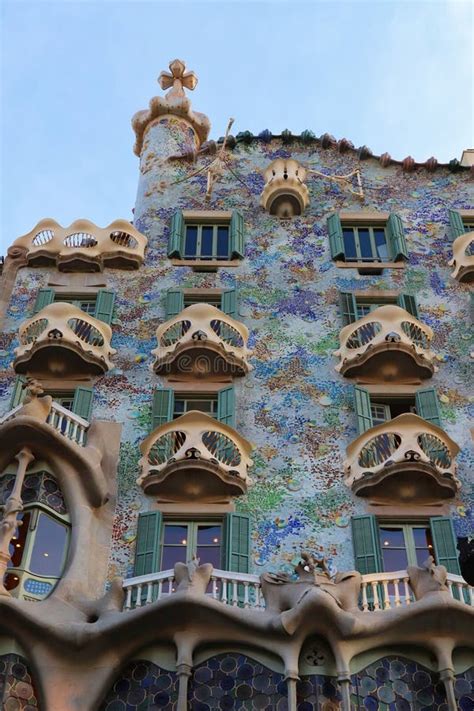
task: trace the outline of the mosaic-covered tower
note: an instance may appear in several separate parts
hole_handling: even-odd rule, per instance
[[[158,79],[166,93],[132,118],[140,177],[133,220],[117,219],[105,228],[81,218],[67,227],[45,218],[9,248],[0,284],[1,347],[0,488],[0,701],[2,708],[71,711],[263,709],[299,711],[345,709],[473,709],[473,595],[456,544],[468,546],[473,533],[472,450],[469,415],[472,410],[472,298],[474,226],[471,154],[442,166],[432,157],[421,165],[409,157],[400,162],[324,133],[231,133],[232,118],[222,139],[209,141],[210,120],[192,109],[186,90],[195,89],[197,77],[178,59]]]

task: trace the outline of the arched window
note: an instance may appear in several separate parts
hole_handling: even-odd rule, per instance
[[[42,470],[26,475],[22,492],[24,509],[17,517],[23,522],[16,530],[10,545],[11,558],[4,580],[5,587],[16,597],[33,600],[39,600],[48,596],[60,578],[66,561],[69,540],[70,522],[62,493],[54,477],[48,472]],[[10,495],[16,477],[12,474],[6,473],[0,476],[0,504],[4,504]]]

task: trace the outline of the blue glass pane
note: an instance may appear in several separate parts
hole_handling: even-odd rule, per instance
[[[220,544],[221,540],[221,525],[199,525],[198,529],[197,540],[198,545],[215,544],[213,545]]]
[[[184,251],[185,257],[195,257],[197,249],[197,226],[186,226],[185,250]]]
[[[373,257],[369,230],[366,228],[359,228],[358,232],[360,251],[362,259],[371,260]]]
[[[389,257],[387,244],[386,241],[385,230],[382,228],[378,229],[374,229],[374,235],[378,258],[383,261],[388,261]]]
[[[200,563],[212,563],[213,566],[218,569],[221,567],[221,551],[220,546],[198,546],[197,549],[196,554],[200,561]]]
[[[217,256],[221,258],[229,258],[229,228],[226,226],[222,226],[218,227],[217,234]]]
[[[51,518],[42,512],[39,516],[33,548],[30,561],[30,571],[39,575],[59,577],[61,573],[67,541],[67,530],[65,526]]]
[[[382,548],[388,547],[399,546],[405,547],[405,543],[404,536],[402,528],[388,528],[380,527],[379,530],[380,540]]]
[[[213,226],[203,226],[201,236],[201,254],[200,252],[202,258],[208,258],[212,257],[213,235]]]
[[[162,570],[168,570],[174,568],[175,563],[180,562],[187,562],[187,546],[163,546],[162,561],[161,566]]]
[[[357,259],[357,254],[355,240],[354,232],[352,228],[343,229],[344,248],[346,260],[353,260]]]
[[[404,549],[386,549],[382,549],[384,571],[388,572],[406,569],[408,562],[406,552]]]
[[[164,544],[177,544],[186,546],[188,534],[188,528],[186,525],[182,525],[166,524],[164,527]]]

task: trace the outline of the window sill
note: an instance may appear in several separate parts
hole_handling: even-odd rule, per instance
[[[339,268],[350,269],[348,268],[362,270],[366,272],[379,272],[384,269],[402,269],[406,266],[404,261],[392,262],[347,262],[340,260],[336,260],[335,264]]]
[[[208,261],[202,260],[189,260],[175,259],[171,258],[171,264],[174,266],[182,266],[191,267],[194,271],[209,272],[217,271],[218,268],[231,268],[238,267],[241,263],[241,259]]]

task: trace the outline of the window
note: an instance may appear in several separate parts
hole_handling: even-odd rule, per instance
[[[235,399],[233,386],[228,386],[214,393],[205,393],[201,394],[177,392],[171,389],[156,389],[153,394],[152,411],[152,430],[182,415],[191,410],[198,410],[215,418],[219,421],[232,427],[235,423]]]
[[[187,521],[183,522],[165,521],[162,527],[161,558],[160,569],[165,570],[172,569],[176,562],[187,562],[196,557],[203,563],[211,563],[216,568],[221,568],[222,542],[222,522],[210,521],[203,522],[199,521]]]
[[[95,295],[69,295],[60,293],[50,288],[44,288],[38,290],[37,296],[33,312],[35,314],[50,304],[60,302],[70,303],[93,317],[110,325],[112,321],[113,312],[115,301],[115,294],[112,290],[102,289],[98,290]]]
[[[378,307],[389,304],[395,304],[406,310],[411,315],[418,319],[419,317],[416,298],[410,294],[386,295],[382,291],[378,294],[365,295],[359,293],[355,294],[351,292],[340,292],[340,302],[342,318],[344,325],[352,323],[374,311]]]
[[[167,291],[165,304],[167,320],[179,314],[185,308],[194,304],[203,303],[209,304],[221,310],[229,316],[236,317],[237,313],[237,293],[236,289],[211,290],[201,289],[186,289],[172,288]]]
[[[330,250],[332,258],[338,261],[338,267],[353,263],[363,269],[364,264],[382,265],[388,262],[396,262],[408,258],[408,255],[402,220],[399,216],[393,213],[389,215],[387,219],[364,218],[363,213],[355,219],[354,218],[344,220],[344,216],[337,213],[330,216],[327,221]]]
[[[173,420],[192,410],[197,410],[217,419],[218,415],[218,398],[217,393],[215,395],[203,396],[176,394],[175,393],[174,400]]]
[[[184,308],[196,304],[200,303],[204,303],[212,305],[220,309],[222,300],[221,294],[215,293],[204,292],[201,294],[194,293],[192,294],[183,293],[183,302]]]
[[[61,576],[66,560],[69,538],[70,523],[62,494],[53,476],[47,472],[41,471],[26,475],[22,492],[24,510],[18,515],[23,524],[18,527],[10,545],[9,552],[11,557],[5,577],[5,587],[17,596],[35,599],[42,599],[50,593]],[[15,478],[13,474],[4,474],[0,479],[0,504],[5,503],[11,491]]]
[[[404,413],[414,413],[435,425],[441,426],[439,402],[436,391],[432,388],[421,389],[411,395],[399,395],[395,396],[372,394],[365,388],[358,386],[354,386],[354,406],[358,424],[359,435],[373,427],[395,418]]]
[[[463,214],[463,211],[453,210],[449,210],[449,217],[452,236],[454,240],[468,232],[474,231],[474,215],[473,211],[467,211],[469,214]]]
[[[428,523],[411,524],[405,523],[391,523],[379,522],[379,539],[383,568],[385,572],[391,571],[404,570],[410,565],[421,566],[430,554],[434,557],[436,562],[431,530]]]
[[[244,224],[242,215],[237,210],[230,213],[215,213],[210,215],[206,211],[200,219],[199,213],[184,213],[178,210],[173,216],[171,221],[168,248],[168,257],[191,262],[213,263],[243,258],[244,244]]]
[[[52,390],[45,388],[45,394],[52,396],[53,400],[66,409],[69,410],[89,422],[91,419],[94,389],[80,386],[73,390]],[[18,376],[15,382],[10,405],[11,410],[23,402],[26,392],[25,386],[26,380],[25,376]]]

